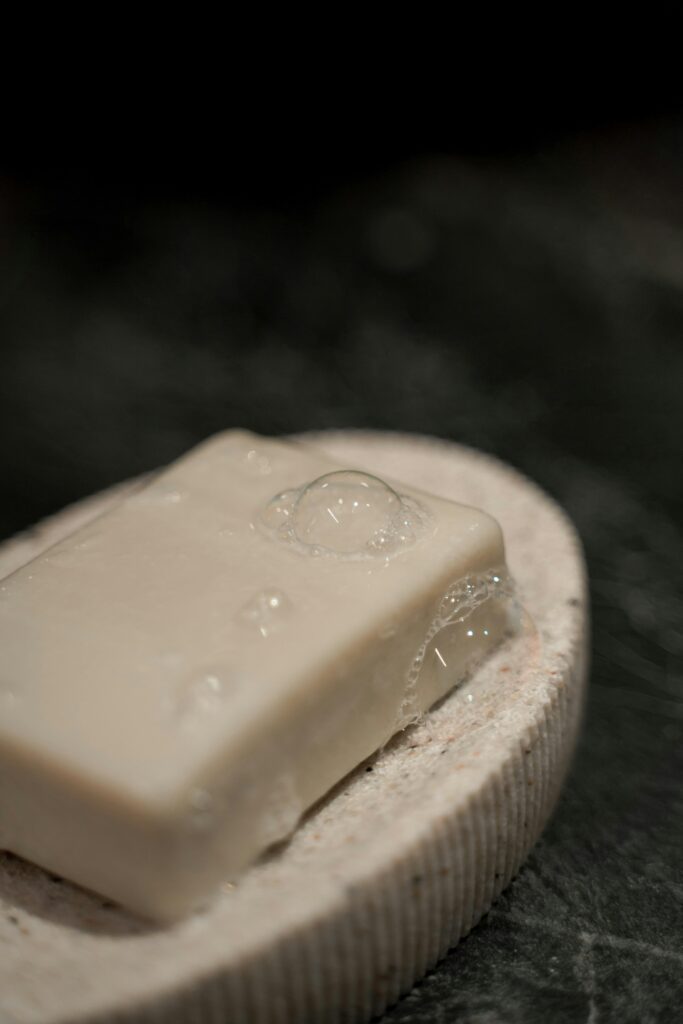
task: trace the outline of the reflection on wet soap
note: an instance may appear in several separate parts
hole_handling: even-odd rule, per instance
[[[290,600],[285,592],[278,588],[270,588],[259,591],[239,611],[237,617],[240,622],[256,630],[264,639],[283,627],[291,611],[292,606]]]

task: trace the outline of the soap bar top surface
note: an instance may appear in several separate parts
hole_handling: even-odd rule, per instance
[[[339,664],[409,615],[430,594],[464,574],[503,563],[502,537],[495,521],[481,511],[393,485],[417,504],[419,527],[406,545],[357,558],[346,549],[337,554],[276,532],[265,513],[277,493],[299,496],[311,481],[343,469],[309,446],[263,439],[239,430],[211,437],[115,507],[0,583],[0,743],[113,792],[121,799],[156,809],[168,802],[221,751],[231,750],[236,763],[247,757],[256,733],[277,725],[283,711],[306,707],[320,680],[334,680]],[[316,494],[302,529],[315,540],[328,535],[317,517]]]

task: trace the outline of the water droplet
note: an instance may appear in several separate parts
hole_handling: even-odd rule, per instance
[[[275,496],[266,507],[262,515],[262,522],[268,527],[272,529],[279,529],[287,526],[293,514],[295,505],[300,492],[296,490],[287,490]]]
[[[193,828],[205,830],[212,824],[214,817],[214,799],[209,791],[201,787],[195,787],[191,792],[189,797],[190,817],[190,823]]]
[[[134,496],[134,500],[141,505],[177,505],[183,500],[184,495],[171,481],[163,480],[156,480],[143,489]]]
[[[259,830],[263,845],[269,845],[282,839],[294,829],[301,815],[303,808],[294,780],[291,775],[285,774],[273,779],[269,792],[268,800],[262,816],[259,822]]]
[[[226,682],[226,673],[214,669],[193,675],[188,679],[182,680],[178,686],[174,695],[171,700],[171,706],[175,717],[184,722],[191,722],[209,717],[219,709],[224,702],[228,689],[232,689],[232,684],[229,688]],[[230,681],[233,685],[235,680],[230,676]]]
[[[403,547],[413,544],[424,529],[429,517],[425,509],[414,500],[400,495],[390,486],[375,476],[355,470],[345,470],[326,474],[298,490],[289,490],[273,498],[262,515],[261,522],[280,538],[313,555],[330,554],[350,558],[387,557]]]
[[[0,682],[0,707],[7,709],[14,707],[18,702],[18,697],[15,691],[6,683]]]
[[[381,640],[385,640],[393,638],[397,634],[398,628],[395,623],[391,623],[382,629],[381,629],[377,637]]]
[[[270,474],[272,470],[271,464],[269,459],[264,453],[260,452],[256,449],[249,449],[244,456],[243,461],[247,469],[255,475],[265,476]]]
[[[218,701],[222,698],[223,692],[223,684],[220,678],[216,675],[212,673],[207,673],[198,681],[194,688],[194,695],[195,703],[207,709],[215,706]]]
[[[240,621],[256,629],[265,638],[282,626],[292,607],[291,602],[283,590],[275,588],[263,590],[254,595],[240,610],[237,616]]]

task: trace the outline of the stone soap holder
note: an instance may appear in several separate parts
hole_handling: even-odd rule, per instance
[[[583,558],[574,530],[560,509],[532,483],[498,461],[452,443],[404,435],[342,432],[305,436],[336,460],[490,512],[504,528],[508,564],[531,625],[509,638],[468,679],[423,718],[350,775],[308,813],[290,841],[270,851],[233,886],[227,884],[206,909],[168,927],[150,926],[106,901],[5,853],[0,856],[0,1019],[10,1022],[58,1024],[65,1022],[228,1022],[239,1024],[313,1024],[369,1020],[405,992],[476,923],[520,867],[554,806],[576,739],[587,669],[587,600]],[[125,492],[126,485],[65,510],[30,533],[0,546],[0,578],[98,514]]]

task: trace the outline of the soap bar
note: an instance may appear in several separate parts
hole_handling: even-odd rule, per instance
[[[156,920],[173,920],[207,899],[220,882],[236,878],[262,851],[291,832],[304,811],[346,775],[456,685],[501,639],[514,617],[500,528],[488,514],[332,462],[312,447],[229,430],[204,442],[114,507],[0,582],[0,846]]]

